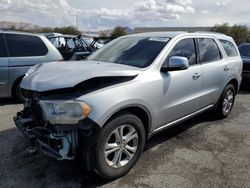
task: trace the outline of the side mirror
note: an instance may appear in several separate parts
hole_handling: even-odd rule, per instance
[[[173,56],[169,58],[169,60],[164,62],[161,68],[162,73],[163,72],[172,71],[184,70],[188,69],[189,65],[188,60],[186,57],[177,56]]]

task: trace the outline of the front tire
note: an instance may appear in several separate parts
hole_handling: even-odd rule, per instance
[[[221,118],[226,118],[231,112],[232,111],[235,99],[236,92],[234,86],[232,84],[228,84],[230,85],[227,85],[223,92],[218,104],[217,108],[216,109],[216,114]]]
[[[122,176],[128,173],[137,162],[144,148],[145,142],[145,132],[144,127],[140,119],[136,116],[132,114],[128,113],[122,113],[114,118],[110,121],[102,128],[99,131],[96,136],[96,143],[94,149],[94,159],[93,163],[94,165],[94,169],[98,174],[104,178],[109,179],[114,179]]]

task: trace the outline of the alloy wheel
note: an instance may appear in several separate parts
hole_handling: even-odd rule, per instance
[[[133,126],[129,125],[122,125],[118,127],[109,135],[109,136],[107,141],[105,145],[105,159],[108,165],[113,168],[119,168],[124,166],[129,163],[135,154],[137,150],[138,146],[138,141],[139,139],[138,134],[136,130]]]
[[[228,90],[226,93],[225,98],[224,96],[223,106],[222,108],[224,113],[227,114],[231,111],[234,101],[234,92],[232,90]]]

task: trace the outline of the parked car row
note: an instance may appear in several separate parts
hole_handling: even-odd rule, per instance
[[[8,31],[0,31],[0,97],[13,97],[17,99],[22,102],[24,102],[24,98],[22,90],[20,88],[20,84],[28,69],[33,65],[42,63],[65,60],[79,60],[84,59],[93,52],[105,45],[101,39],[81,38],[76,36],[64,35],[57,33],[49,33],[41,35],[28,33]]]
[[[104,40],[101,38],[93,38],[95,39],[89,38],[84,38],[79,35],[80,36],[72,35],[63,35],[59,33],[44,33],[43,35],[47,37],[51,42],[59,51],[62,55],[64,59],[64,60],[68,61],[69,60],[82,60],[86,59],[89,55],[103,46],[107,40],[108,39]]]

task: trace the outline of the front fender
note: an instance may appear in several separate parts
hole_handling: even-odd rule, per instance
[[[141,108],[145,111],[146,111],[150,119],[153,123],[155,118],[153,109],[151,109],[150,105],[146,102],[140,99],[130,99],[122,101],[117,102],[113,102],[116,100],[105,100],[105,102],[103,103],[97,101],[99,100],[90,100],[83,100],[91,106],[91,112],[89,116],[89,118],[99,125],[101,127],[103,127],[105,124],[112,116],[113,115],[123,109],[130,107],[137,107]]]
[[[160,92],[162,88],[161,79],[156,79],[152,81],[147,81],[146,79],[142,79],[138,78],[131,81],[115,85],[92,92],[82,96],[76,99],[87,103],[91,108],[91,112],[88,117],[91,119],[101,127],[102,127],[111,116],[120,110],[129,107],[139,107],[143,109],[150,114],[151,122],[152,129],[156,123],[157,124],[161,102],[160,99]]]

